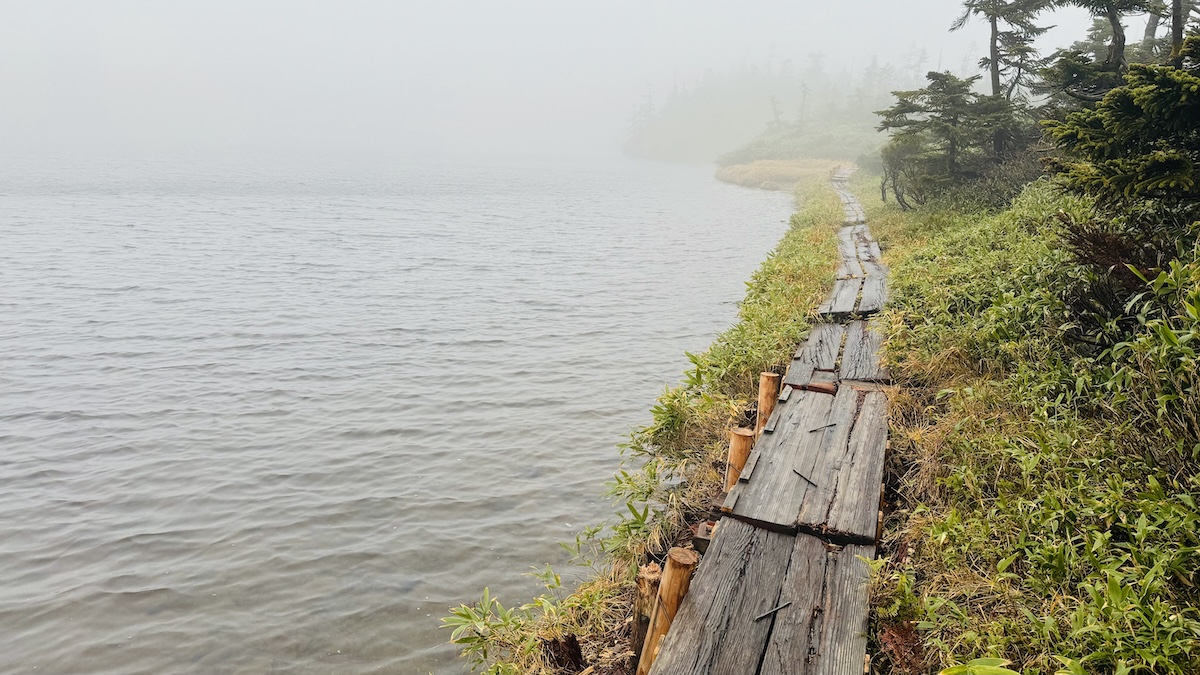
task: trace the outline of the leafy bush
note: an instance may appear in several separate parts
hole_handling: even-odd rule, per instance
[[[940,209],[908,213],[867,202],[875,233],[888,247],[895,283],[887,351],[901,390],[894,396],[890,493],[896,508],[888,517],[874,591],[877,672],[923,672],[1002,656],[1024,675],[1200,672],[1200,507],[1200,471],[1189,452],[1197,440],[1194,345],[1200,307],[1196,265],[1179,263],[1146,285],[1140,329],[1120,349],[1098,355],[1067,336],[1070,317],[1065,291],[1088,275],[1051,234],[1057,217],[1086,218],[1092,212],[1089,199],[1061,194],[1045,181],[1031,185],[1009,210],[991,216]],[[904,654],[882,636],[895,635],[897,626],[912,626],[921,646]]]

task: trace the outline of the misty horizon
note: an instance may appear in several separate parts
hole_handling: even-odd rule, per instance
[[[1,82],[9,95],[0,115],[0,149],[10,155],[292,154],[420,157],[452,161],[474,157],[617,155],[632,109],[650,93],[659,99],[706,76],[748,66],[801,67],[818,54],[828,72],[857,71],[875,60],[885,64],[914,49],[925,49],[929,69],[974,73],[987,30],[978,22],[952,34],[945,18],[957,12],[955,0],[926,1],[894,12],[892,3],[867,0],[827,8],[816,2],[772,2],[736,7],[716,2],[582,5],[539,2],[500,6],[455,2],[430,6],[366,1],[335,6],[213,3],[186,8],[148,2],[12,5],[0,34]],[[1086,22],[1056,21],[1074,27],[1050,32],[1046,44],[1077,38]],[[764,100],[764,123],[771,114]]]

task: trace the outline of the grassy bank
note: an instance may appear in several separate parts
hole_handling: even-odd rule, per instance
[[[717,178],[725,182],[745,187],[772,190],[793,190],[800,186],[825,180],[831,172],[844,163],[822,160],[758,160],[752,162],[721,167],[716,174]]]
[[[582,584],[564,589],[561,577],[548,568],[542,576],[548,593],[514,609],[485,593],[479,602],[454,609],[444,622],[454,629],[453,640],[463,648],[463,655],[477,671],[496,674],[577,672],[584,665],[597,675],[629,672],[629,632],[633,584],[638,566],[661,558],[669,547],[689,540],[688,524],[708,515],[723,479],[728,429],[752,417],[759,373],[766,370],[782,371],[799,342],[807,336],[811,313],[833,283],[836,255],[836,229],[843,219],[840,202],[826,183],[831,165],[815,163],[795,168],[799,209],[781,242],[748,283],[737,324],[718,337],[705,353],[688,355],[692,363],[681,384],[666,391],[653,406],[651,423],[635,431],[621,449],[624,461],[608,487],[619,512],[616,521],[588,529],[566,546],[584,572]],[[571,657],[577,641],[583,664]]]
[[[1030,185],[1008,211],[967,214],[950,203],[906,213],[878,202],[878,183],[861,176],[857,188],[894,272],[887,353],[900,389],[893,399],[887,522],[873,593],[872,641],[877,673],[930,673],[977,657],[1003,657],[1024,674],[1200,673],[1200,594],[1197,590],[1200,475],[1197,468],[1196,337],[1200,332],[1200,275],[1195,251],[1181,251],[1180,266],[1151,281],[1139,303],[1128,308],[1135,334],[1115,347],[1102,349],[1071,339],[1068,304],[1089,272],[1073,263],[1056,233],[1064,216],[1087,219],[1089,204],[1064,196],[1043,180]]]

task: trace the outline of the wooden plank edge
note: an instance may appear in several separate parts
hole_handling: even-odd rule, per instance
[[[808,535],[820,539],[828,544],[839,546],[857,545],[870,546],[876,545],[876,531],[873,527],[869,534],[837,531],[824,524],[808,524],[796,522],[794,526],[795,533]]]

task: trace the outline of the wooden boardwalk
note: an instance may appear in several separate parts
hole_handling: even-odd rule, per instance
[[[868,607],[868,560],[875,556],[887,435],[887,400],[879,385],[890,382],[890,374],[879,363],[880,335],[871,328],[868,317],[882,309],[887,297],[887,270],[866,225],[863,209],[848,188],[848,170],[834,175],[833,184],[844,204],[846,221],[839,233],[840,268],[833,292],[818,312],[822,320],[796,353],[782,386],[779,401],[722,508],[724,517],[650,670],[651,675],[859,675],[865,668]]]

